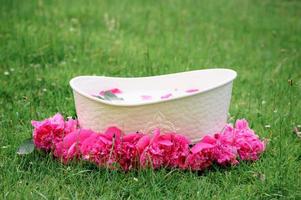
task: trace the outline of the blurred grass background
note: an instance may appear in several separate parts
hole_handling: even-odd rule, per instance
[[[291,131],[301,123],[301,0],[233,0],[169,1],[147,0],[143,1],[91,0],[62,1],[58,0],[0,0],[0,173],[0,199],[83,199],[87,198],[98,199],[222,199],[301,199],[301,139]],[[38,153],[25,157],[18,157],[15,152],[20,142],[31,135],[32,129],[30,123],[31,118],[39,120],[60,112],[67,116],[75,116],[73,97],[68,82],[73,76],[94,74],[112,76],[145,76],[215,67],[231,68],[238,72],[238,77],[235,82],[230,112],[233,119],[245,117],[260,136],[269,139],[267,151],[257,163],[247,163],[234,167],[212,169],[203,173],[197,173],[163,169],[157,171],[147,170],[125,173],[106,170],[80,164],[65,166]]]

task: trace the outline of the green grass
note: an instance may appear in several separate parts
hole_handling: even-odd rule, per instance
[[[301,139],[291,132],[301,121],[301,2],[296,0],[243,0],[161,1],[157,0],[133,1],[108,0],[104,1],[61,1],[0,0],[0,9],[0,195],[0,199],[97,199],[292,199],[301,199]],[[243,163],[239,166],[228,168],[215,168],[200,174],[175,170],[145,170],[126,173],[106,170],[80,164],[65,166],[49,157],[36,152],[30,156],[18,157],[15,152],[18,146],[24,139],[30,137],[32,130],[30,119],[43,119],[59,111],[66,116],[75,116],[73,97],[68,82],[74,75],[93,74],[113,76],[141,76],[161,74],[213,67],[227,67],[238,71],[238,76],[234,85],[230,112],[233,119],[245,117],[250,121],[252,127],[261,136],[270,140],[265,153],[257,163]],[[293,85],[288,84],[289,79],[293,80]]]

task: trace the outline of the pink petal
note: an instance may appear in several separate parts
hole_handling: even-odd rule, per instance
[[[105,131],[105,135],[109,137],[106,138],[110,139],[114,137],[119,139],[121,137],[122,133],[122,132],[119,128],[115,126],[112,126],[106,129],[108,130]]]
[[[150,136],[148,135],[144,135],[144,136],[140,138],[141,139],[137,142],[136,146],[138,150],[140,153],[149,145],[150,141]]]
[[[244,119],[240,119],[238,120],[237,120],[235,124],[235,128],[240,129],[244,129],[249,128],[248,122]]]
[[[160,135],[160,129],[159,128],[155,128],[153,131],[153,136],[151,141],[152,143],[156,143],[159,139]]]
[[[66,136],[65,137],[63,140],[63,145],[68,148],[74,143],[77,142],[82,142],[86,139],[93,134],[93,131],[85,129],[81,129],[74,131]]]
[[[152,98],[152,96],[148,95],[141,95],[142,100],[151,100]]]
[[[131,142],[141,138],[142,136],[142,134],[138,133],[130,133],[132,134],[128,134],[123,137],[122,141],[125,142]]]
[[[66,135],[74,131],[74,129],[75,131],[78,125],[78,121],[73,119],[68,119],[65,123],[64,127],[65,131],[65,135]]]
[[[160,99],[167,99],[171,97],[172,95],[173,94],[169,93],[160,97],[162,98]]]
[[[155,137],[159,137],[160,133],[160,129],[159,128],[155,128],[153,131],[154,138]]]
[[[164,134],[159,136],[159,135],[158,133],[159,138],[157,139],[160,141],[166,140],[171,141],[174,139],[174,134],[170,133],[168,134]],[[160,134],[160,129],[158,129],[159,131]]]
[[[172,146],[173,144],[171,141],[167,140],[162,140],[158,141],[159,144],[167,146]]]
[[[66,159],[69,160],[67,159],[72,159],[76,154],[77,153],[78,143],[77,144],[76,142],[71,145],[71,146],[67,151]]]
[[[52,118],[50,118],[52,124],[57,126],[56,128],[59,129],[64,129],[64,122],[65,124],[63,116],[59,113],[55,114]]]
[[[80,149],[83,154],[85,154],[90,151],[90,150],[95,143],[95,140],[96,142],[98,136],[100,135],[96,133],[94,133],[90,135],[87,139],[83,141],[81,146]]]
[[[202,143],[215,144],[216,143],[216,139],[211,136],[207,135],[208,136],[203,137],[201,140]]]
[[[59,122],[64,121],[64,117],[59,113],[56,113],[52,118],[50,118],[52,122]]]
[[[191,148],[191,152],[194,154],[201,152],[203,149],[209,149],[214,147],[214,145],[207,143],[200,142],[198,143]]]
[[[108,139],[109,138],[105,137],[107,135],[100,135],[97,139],[103,143],[107,145],[108,145],[112,144],[112,140],[113,138],[112,137]]]
[[[31,123],[34,128],[38,128],[36,127],[40,126],[41,122],[33,120],[32,119]]]
[[[192,93],[197,92],[200,90],[198,89],[189,89],[184,92],[188,93]]]
[[[188,144],[192,143],[191,142],[186,136],[178,134],[175,134],[175,136],[176,140],[177,140],[181,143]]]

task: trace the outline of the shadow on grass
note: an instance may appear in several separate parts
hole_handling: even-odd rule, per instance
[[[224,174],[230,171],[235,172],[233,173],[240,171],[240,166],[245,169],[247,166],[247,168],[255,162],[248,161],[240,161],[240,164],[234,166],[228,165],[221,166],[214,162],[209,168],[202,170],[197,171],[188,169],[183,170],[178,168],[162,167],[158,169],[154,169],[150,167],[133,169],[126,171],[117,166],[112,167],[108,167],[98,166],[90,162],[81,160],[72,160],[65,164],[56,159],[53,155],[42,151],[35,150],[31,155],[16,156],[18,161],[20,170],[27,171],[36,171],[32,168],[36,167],[40,168],[44,168],[47,170],[54,169],[54,170],[59,168],[63,170],[76,171],[80,171],[80,173],[98,173],[107,174],[108,176],[118,174],[136,176],[134,175],[149,174],[153,174],[157,173],[162,174],[166,174],[167,177],[175,173],[196,176],[194,177],[206,176],[213,173],[220,173]]]

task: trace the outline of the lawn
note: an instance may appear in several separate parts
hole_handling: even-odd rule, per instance
[[[69,1],[56,0],[42,1],[0,0],[0,155],[0,199],[172,199],[301,199],[301,138],[292,132],[293,128],[301,124],[301,1],[293,0],[244,0],[160,1],[154,0],[140,1],[136,0],[130,1],[109,0],[105,1],[89,1],[85,0]],[[60,111],[65,117],[76,116],[72,92],[67,82],[76,75],[139,76],[154,75],[214,67],[224,67],[236,70],[239,73],[234,85],[230,111],[232,119],[247,118],[258,135],[269,140],[266,151],[258,162],[223,168],[215,167],[202,173],[166,169],[133,171],[128,173],[105,170],[79,163],[66,166],[53,159],[38,152],[22,157],[16,155],[17,146],[32,134],[31,119],[41,120]]]

